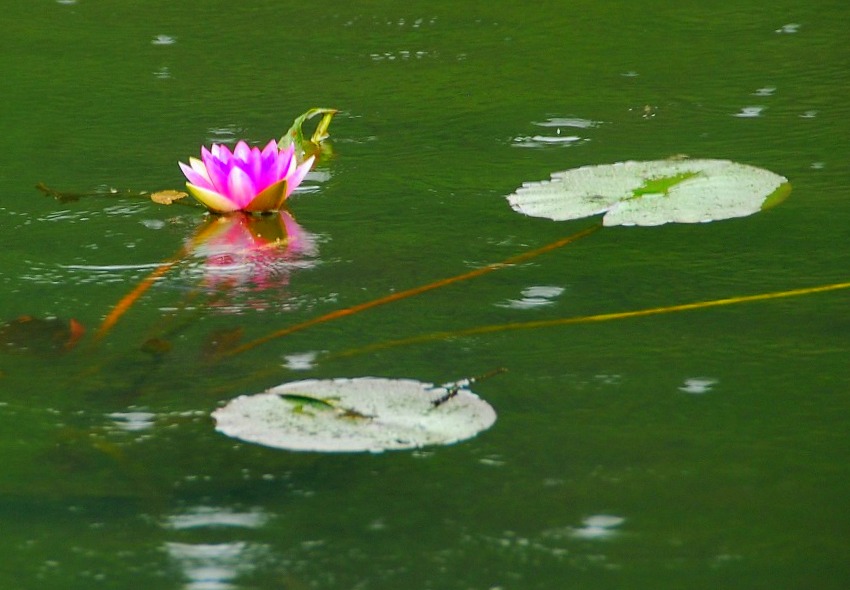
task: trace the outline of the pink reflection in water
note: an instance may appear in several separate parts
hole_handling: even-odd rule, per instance
[[[215,305],[230,307],[265,309],[272,304],[285,306],[288,296],[284,289],[288,286],[291,273],[295,270],[315,266],[316,237],[304,230],[286,210],[269,215],[255,215],[239,213],[223,216],[214,216],[195,234],[189,245],[190,254],[200,262],[194,267],[202,276],[201,282],[206,289],[216,291],[219,295]],[[238,302],[246,294],[250,295],[248,301]]]

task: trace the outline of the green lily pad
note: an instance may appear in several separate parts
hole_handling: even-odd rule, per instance
[[[365,378],[296,381],[278,386],[260,394],[240,396],[212,413],[217,430],[230,437],[270,447],[298,451],[343,452],[380,452],[386,450],[411,449],[432,445],[446,445],[470,438],[491,426],[497,417],[493,408],[465,387],[469,381],[439,386],[406,379]]]
[[[700,223],[750,215],[780,202],[790,193],[791,187],[786,178],[766,170],[726,160],[700,159],[670,159],[654,161],[628,161],[609,165],[587,166],[552,174],[550,181],[526,183],[507,199],[514,210],[526,215],[566,221],[604,213],[603,226],[628,225],[653,226],[668,223]]]

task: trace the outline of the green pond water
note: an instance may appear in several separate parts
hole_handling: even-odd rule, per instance
[[[371,345],[440,331],[635,310],[850,281],[850,28],[847,2],[404,2],[333,3],[46,0],[4,3],[0,131],[5,147],[0,176],[0,323],[26,316],[52,322],[6,325],[0,369],[0,587],[13,589],[182,588],[198,590],[307,589],[847,588],[850,583],[850,320],[847,290],[606,322],[460,336],[365,351]],[[706,224],[607,229],[505,269],[285,336],[235,355],[213,360],[216,343],[248,342],[286,326],[509,258],[593,226],[599,220],[556,222],[516,215],[504,199],[524,182],[578,166],[681,155],[745,162],[787,176],[794,190],[782,205],[751,217]],[[292,453],[240,442],[216,432],[209,413],[236,396],[297,379],[370,376],[445,382],[500,368],[509,370],[472,388],[499,413],[493,428],[457,445],[377,454]],[[178,164],[213,142],[266,142],[312,105],[341,109],[331,126],[333,157],[320,163],[290,206],[303,231],[301,247],[269,262],[215,265],[191,255],[163,274],[97,345],[93,336],[112,307],[160,264],[178,254],[206,222],[201,208],[159,206],[125,192],[183,187]],[[40,181],[57,190],[101,194],[63,204],[34,189]],[[44,352],[68,342],[72,317],[87,333],[71,351]]]

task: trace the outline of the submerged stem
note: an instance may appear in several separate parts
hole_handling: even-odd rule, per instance
[[[229,351],[222,356],[232,356],[249,350],[273,340],[308,328],[323,323],[358,313],[369,309],[413,296],[458,282],[476,277],[520,263],[576,241],[591,234],[603,226],[598,224],[539,248],[513,256],[497,263],[492,263],[465,273],[395,293],[373,300],[350,307],[334,311],[319,317],[309,320],[278,330]]]
[[[575,317],[481,326],[462,330],[437,332],[401,339],[387,341],[328,355],[325,360],[354,356],[387,349],[433,341],[443,340],[498,332],[544,328],[569,325],[601,322],[722,306],[814,294],[850,288],[850,281],[812,287],[711,300],[630,311],[609,313]]]
[[[95,335],[95,342],[101,340],[142,295],[161,277],[185,257],[187,251],[186,247],[182,247],[176,254],[163,262],[150,273],[129,293],[122,298],[112,309],[103,321]]]
[[[91,197],[122,198],[140,198],[166,205],[175,204],[197,208],[197,204],[192,200],[181,200],[187,194],[172,190],[163,190],[154,192],[125,189],[102,189],[83,192],[60,191],[48,186],[43,181],[34,185],[37,190],[61,203],[68,203]]]

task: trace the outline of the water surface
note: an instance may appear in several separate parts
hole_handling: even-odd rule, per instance
[[[89,333],[70,353],[0,355],[0,508],[3,588],[410,588],[845,588],[850,580],[848,443],[848,295],[840,292],[638,319],[442,340],[344,357],[332,355],[396,338],[483,325],[613,312],[848,281],[848,9],[842,2],[626,3],[375,2],[317,7],[262,1],[236,8],[232,3],[76,1],[24,3],[5,10],[14,27],[2,39],[5,159],[0,174],[0,317],[75,318]],[[504,198],[521,184],[574,166],[678,155],[732,159],[788,176],[794,191],[781,207],[753,217],[696,226],[609,228],[523,264],[292,335],[216,363],[207,355],[215,338],[255,338],[287,325],[507,258],[591,226],[594,220],[557,223],[513,214]],[[443,382],[498,368],[509,371],[475,387],[500,413],[493,429],[458,446],[374,455],[288,453],[240,443],[215,433],[208,413],[229,399],[293,379],[376,376]],[[181,187],[178,164],[212,141],[266,143],[311,105],[341,108],[331,127],[334,156],[313,173],[291,208],[311,247],[257,269],[239,262],[210,269],[203,258],[184,259],[138,301],[97,348],[90,337],[114,304],[161,262],[178,252],[205,223],[200,209],[156,206],[120,192]],[[104,194],[61,204],[34,190],[39,181],[61,190]],[[169,349],[142,349],[151,338],[167,339]]]

